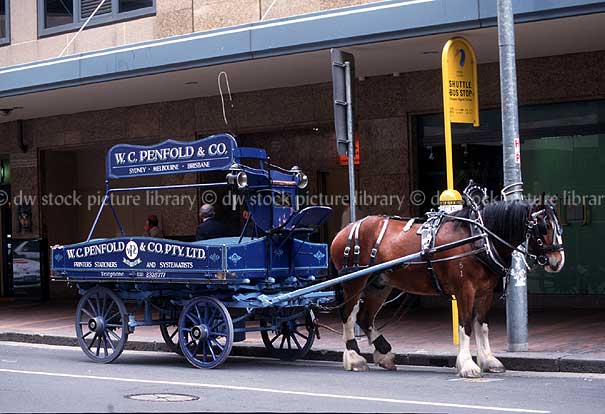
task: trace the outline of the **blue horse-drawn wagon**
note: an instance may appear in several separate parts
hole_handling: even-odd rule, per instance
[[[307,176],[296,167],[286,171],[271,164],[263,149],[239,147],[232,135],[220,134],[193,142],[166,141],[153,146],[116,145],[109,150],[106,161],[106,189],[104,198],[86,241],[70,245],[52,246],[52,279],[76,284],[82,296],[77,307],[75,328],[79,343],[85,354],[95,362],[112,362],[122,353],[128,337],[139,326],[158,325],[167,345],[176,352],[181,353],[197,368],[214,368],[226,360],[234,342],[243,341],[248,331],[260,331],[264,344],[276,357],[301,358],[308,352],[315,337],[316,329],[312,306],[332,301],[333,292],[315,290],[314,285],[328,274],[328,246],[310,242],[308,237],[329,217],[331,210],[325,207],[303,207],[298,204],[308,185]],[[243,198],[251,216],[240,236],[190,242],[144,237],[129,237],[125,234],[111,202],[112,194],[134,191],[213,187],[229,188]],[[135,177],[204,172],[223,171],[227,177],[221,182],[145,187],[114,187],[114,181]],[[111,210],[121,234],[118,238],[94,239],[93,235],[102,212],[107,208]],[[142,318],[127,309],[126,304],[135,302],[142,309]],[[261,233],[260,237],[243,236],[252,224]]]

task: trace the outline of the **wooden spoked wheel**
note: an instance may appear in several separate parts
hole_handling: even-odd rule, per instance
[[[160,312],[159,311],[160,320],[176,321],[172,322],[162,323],[159,325],[161,334],[166,344],[171,351],[176,353],[182,356],[182,352],[178,343],[178,323],[179,309],[168,301],[167,301],[161,305]]]
[[[199,368],[215,368],[224,362],[228,357],[232,349],[234,331],[232,319],[227,309],[220,300],[210,297],[199,297],[191,300],[184,306],[179,319],[178,328],[178,340],[180,348],[183,354],[192,365]]]
[[[272,356],[285,360],[294,360],[304,358],[310,350],[313,344],[315,337],[315,328],[313,324],[313,315],[311,311],[306,311],[305,313],[295,316],[291,319],[282,321],[273,331],[261,330],[261,336],[265,347],[270,351]],[[269,321],[261,320],[259,325],[263,328],[270,326]]]
[[[79,301],[76,312],[76,321],[75,326],[78,343],[86,355],[95,362],[102,363],[109,363],[118,358],[123,351],[128,338],[129,331],[128,324],[128,315],[124,302],[111,290],[102,286],[97,286],[88,290]]]

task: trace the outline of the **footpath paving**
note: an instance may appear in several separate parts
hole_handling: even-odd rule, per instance
[[[605,310],[550,309],[545,311],[529,311],[529,352],[507,352],[504,310],[496,308],[490,322],[490,336],[492,348],[508,370],[605,373]],[[451,323],[448,309],[415,309],[405,314],[401,320],[391,324],[382,332],[392,345],[399,364],[434,366],[454,366],[457,347],[451,343]],[[30,303],[0,298],[0,340],[61,345],[77,346],[74,327],[75,302],[60,302]],[[343,347],[341,336],[332,330],[340,332],[341,325],[336,315],[320,315],[320,322],[329,328],[320,328],[321,339],[317,339],[308,358],[318,360],[341,360]],[[157,327],[137,327],[136,332],[128,337],[127,349],[167,351]],[[236,343],[233,350],[233,355],[258,356],[269,356],[258,333],[249,333],[245,341]],[[372,349],[363,337],[358,343],[370,362]],[[391,318],[387,311],[378,321],[378,326]]]

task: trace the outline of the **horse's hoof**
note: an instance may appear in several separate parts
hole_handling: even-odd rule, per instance
[[[461,368],[457,363],[458,370],[458,374],[463,378],[481,378],[481,368],[471,359],[464,361]]]
[[[503,365],[499,360],[494,357],[493,357],[489,359],[480,363],[481,368],[483,372],[496,373],[503,373],[506,371],[504,366]]]
[[[364,357],[363,357],[353,350],[346,350],[343,354],[343,363],[344,369],[348,371],[361,372],[368,371],[367,363]]]
[[[388,354],[383,354],[375,350],[373,355],[375,364],[386,370],[393,371],[397,370],[395,362],[395,355],[391,352],[386,353]]]

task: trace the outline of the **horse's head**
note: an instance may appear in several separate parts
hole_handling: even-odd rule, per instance
[[[531,257],[535,258],[538,264],[542,265],[547,272],[555,273],[560,271],[563,267],[565,262],[565,257],[563,245],[562,230],[555,209],[549,202],[546,203],[534,204],[530,209],[527,226],[528,252]]]

